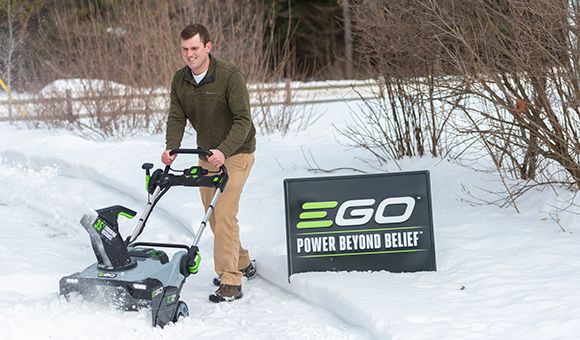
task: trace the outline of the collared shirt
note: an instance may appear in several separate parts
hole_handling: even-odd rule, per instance
[[[192,75],[196,82],[197,83],[199,84],[205,76],[207,74],[209,67],[204,71],[204,72],[199,75],[195,75],[193,72],[193,70],[191,70]]]

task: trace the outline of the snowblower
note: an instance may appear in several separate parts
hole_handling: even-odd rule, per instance
[[[198,246],[199,241],[219,196],[226,186],[228,179],[226,167],[222,165],[219,171],[211,171],[198,166],[193,166],[184,170],[173,170],[167,165],[164,170],[158,169],[151,173],[154,164],[146,163],[142,166],[146,173],[146,185],[148,193],[148,202],[131,236],[123,240],[120,234],[117,221],[119,216],[133,218],[137,212],[122,206],[116,205],[97,210],[97,218],[85,214],[80,222],[90,235],[90,239],[97,262],[80,272],[64,277],[60,280],[60,294],[68,298],[73,294],[78,293],[86,300],[103,302],[117,306],[125,310],[138,310],[144,308],[151,308],[153,327],[157,326],[163,327],[170,322],[176,322],[179,318],[189,316],[189,311],[186,303],[179,300],[181,291],[186,279],[189,275],[197,273],[201,259]],[[136,241],[143,231],[153,209],[160,199],[172,186],[199,187],[210,187],[216,189],[211,203],[204,216],[191,246],[180,244],[145,242]],[[173,149],[169,154],[197,154],[212,156],[211,151],[202,149]],[[163,249],[169,248],[177,249],[171,260]]]

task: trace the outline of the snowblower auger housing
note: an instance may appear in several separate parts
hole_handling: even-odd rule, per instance
[[[185,302],[179,300],[181,290],[187,277],[198,272],[201,257],[199,251],[198,244],[217,200],[228,181],[228,175],[225,166],[214,172],[195,165],[184,170],[173,170],[167,165],[164,170],[158,169],[151,173],[154,164],[146,163],[142,167],[146,172],[146,186],[148,194],[148,202],[131,236],[123,241],[120,234],[117,220],[119,216],[133,218],[137,214],[133,210],[117,205],[97,210],[97,218],[86,215],[81,219],[81,224],[89,234],[97,262],[82,271],[62,278],[59,283],[61,295],[68,297],[75,292],[81,295],[87,300],[94,300],[116,305],[126,310],[137,310],[143,308],[151,308],[153,326],[163,326],[170,322],[176,322],[178,318],[188,316],[189,310]],[[203,186],[217,189],[191,245],[148,242],[137,242],[155,205],[172,186],[199,187]],[[170,154],[193,154],[211,156],[211,151],[200,149],[173,149]],[[156,248],[166,248],[178,249],[170,260],[165,251]]]

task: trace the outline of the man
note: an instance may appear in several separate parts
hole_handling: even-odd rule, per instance
[[[214,252],[215,270],[218,276],[213,283],[219,287],[209,298],[212,302],[231,301],[242,297],[241,280],[243,275],[250,279],[256,274],[256,270],[249,256],[249,252],[240,244],[237,215],[241,193],[254,161],[254,153],[256,144],[255,129],[251,117],[249,97],[244,76],[237,67],[226,61],[216,59],[210,52],[212,47],[208,30],[203,25],[193,24],[185,27],[180,35],[182,55],[187,66],[176,72],[171,84],[170,107],[167,121],[166,142],[166,150],[162,155],[162,162],[166,165],[171,165],[177,155],[170,156],[168,151],[180,147],[186,124],[188,119],[196,131],[198,147],[209,150],[214,154],[210,157],[200,156],[199,164],[204,168],[215,171],[224,163],[228,171],[229,182],[219,197],[209,221],[214,235]],[[199,187],[206,212],[214,194],[214,188]]]

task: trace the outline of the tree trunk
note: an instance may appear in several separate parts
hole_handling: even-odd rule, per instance
[[[346,59],[346,78],[351,80],[354,76],[353,71],[353,64],[352,66],[353,58],[352,33],[350,18],[350,13],[349,0],[342,0],[342,9],[344,24],[345,53]]]

